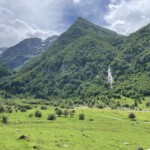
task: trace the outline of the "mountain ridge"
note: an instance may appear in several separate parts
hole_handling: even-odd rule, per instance
[[[84,99],[88,97],[94,97],[100,95],[106,95],[111,98],[114,96],[119,94],[128,97],[138,98],[146,95],[150,95],[149,91],[150,91],[149,87],[143,85],[144,83],[149,81],[148,69],[143,72],[140,70],[136,70],[136,66],[140,61],[136,58],[141,57],[142,61],[146,59],[146,65],[148,66],[150,62],[148,52],[149,54],[149,49],[147,49],[149,46],[149,26],[142,29],[133,34],[128,37],[123,36],[97,26],[81,18],[79,18],[67,31],[60,35],[56,42],[49,47],[42,55],[36,58],[31,62],[25,66],[17,73],[15,77],[8,81],[4,84],[0,84],[0,87],[12,94],[19,94],[26,93],[23,95],[34,96],[38,98],[50,99],[51,97],[64,98],[70,98],[74,97]],[[113,78],[112,90],[108,81],[108,71],[109,67],[111,69]],[[141,36],[145,35],[143,40],[137,38],[139,33]],[[127,51],[131,51],[134,57],[132,58]],[[139,49],[139,55],[137,52],[140,45],[143,50]],[[141,83],[135,82],[138,78]],[[141,73],[141,77],[137,75]],[[145,65],[144,62],[140,65]],[[146,43],[148,47],[145,46]],[[144,34],[143,32],[148,33]],[[143,92],[140,90],[143,89]]]
[[[4,63],[5,65],[11,69],[14,69],[19,68],[25,64],[33,58],[35,57],[45,50],[54,42],[55,42],[58,37],[58,36],[55,35],[48,38],[43,41],[42,39],[38,38],[31,38],[25,39],[17,44],[9,48],[3,52],[0,56],[0,61]]]

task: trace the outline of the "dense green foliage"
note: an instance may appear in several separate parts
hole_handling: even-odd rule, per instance
[[[6,66],[0,63],[0,78],[5,77],[3,76],[7,76],[11,74],[9,70],[8,70]]]
[[[123,36],[119,35],[116,33],[103,28],[97,26],[83,19],[79,18],[66,32],[62,34],[54,44],[44,54],[37,58],[32,62],[28,65],[19,71],[17,75],[6,83],[2,85],[4,89],[13,94],[20,94],[22,93],[26,95],[35,95],[36,98],[48,98],[52,96],[64,98],[73,97],[78,97],[83,98],[89,96],[95,96],[101,93],[101,91],[107,90],[110,88],[107,79],[107,69],[109,65],[117,54],[118,53],[118,49],[123,41]]]
[[[58,39],[47,51],[24,67],[11,78],[1,81],[0,86],[4,90],[13,95],[34,96],[35,98],[50,99],[52,97],[63,98],[63,99],[75,97],[75,98],[84,99],[88,97],[93,97],[97,96],[100,100],[105,100],[98,104],[100,108],[102,108],[109,103],[110,99],[115,98],[120,99],[121,95],[135,99],[135,108],[137,105],[137,101],[140,101],[142,97],[150,95],[150,71],[150,24],[127,37],[121,36],[116,33],[93,24],[81,18],[79,18],[66,32],[61,35]],[[107,78],[109,65],[111,69],[113,77],[113,88],[111,89]],[[92,101],[91,103],[88,105],[92,105]],[[112,106],[113,108],[117,106]]]
[[[147,96],[150,95],[150,85],[149,87],[150,79],[150,24],[136,32],[131,34],[125,41],[121,48],[120,49],[121,54],[120,52],[118,55],[111,64],[111,66],[113,69],[113,75],[115,78],[115,87],[117,92],[119,92],[125,96],[135,98],[141,97],[141,95]]]

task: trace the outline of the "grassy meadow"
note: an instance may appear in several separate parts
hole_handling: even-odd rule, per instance
[[[17,112],[13,111],[12,113],[0,113],[0,119],[4,115],[8,115],[8,122],[7,124],[0,122],[0,150],[31,150],[35,149],[44,150],[137,150],[138,147],[142,147],[147,150],[150,149],[150,141],[149,143],[150,135],[150,111],[133,111],[136,116],[136,120],[131,120],[127,117],[132,110],[112,110],[108,108],[103,109],[82,107],[74,107],[75,113],[72,119],[69,114],[66,118],[63,114],[59,117],[56,115],[55,108],[51,106],[46,106],[47,110],[41,110],[41,105],[31,105],[32,109],[28,110],[25,112]],[[56,116],[56,120],[47,120],[48,114],[55,114]],[[34,116],[36,110],[38,110],[42,113],[42,117],[38,118]],[[79,114],[85,114],[85,120],[79,120]],[[19,139],[20,135],[24,135],[28,138],[24,139]],[[71,111],[71,109],[67,111]]]

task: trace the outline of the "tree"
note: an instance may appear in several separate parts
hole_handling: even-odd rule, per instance
[[[59,117],[63,114],[62,110],[60,109],[58,109],[56,113]]]
[[[79,120],[84,120],[85,118],[84,114],[79,114]]]
[[[38,110],[36,110],[35,115],[35,117],[39,117],[38,118],[42,117],[42,113]]]
[[[56,120],[56,116],[54,114],[50,114],[47,119],[50,120]]]
[[[0,106],[0,113],[6,112],[5,111],[5,110],[4,106]]]
[[[134,118],[135,120],[136,116],[134,113],[130,113],[128,116],[129,118],[133,120]]]
[[[68,110],[66,108],[64,111],[64,115],[66,118],[69,114]]]
[[[75,110],[71,110],[70,113],[70,117],[72,118],[74,116],[75,112]]]
[[[8,122],[8,116],[4,116],[6,115],[2,116],[2,123],[3,123],[7,124]]]

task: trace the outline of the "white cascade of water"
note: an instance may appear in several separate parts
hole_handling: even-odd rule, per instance
[[[110,66],[108,68],[108,81],[110,85],[110,88],[112,88],[113,80],[112,74]]]

